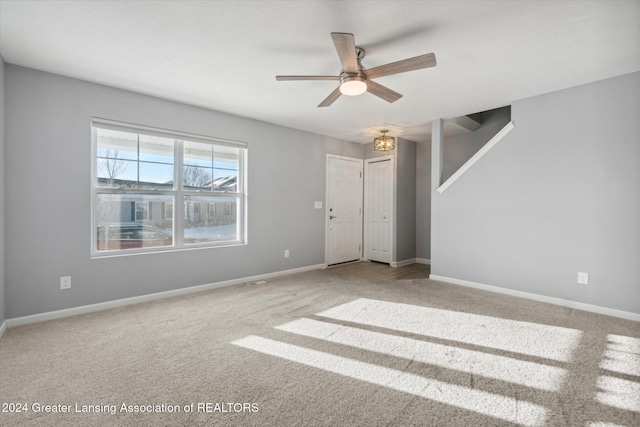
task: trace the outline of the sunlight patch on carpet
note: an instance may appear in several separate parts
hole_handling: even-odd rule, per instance
[[[599,367],[614,374],[621,374],[640,378],[640,338],[609,334],[607,338],[607,344]],[[597,381],[598,392],[596,398],[601,403],[617,408],[640,413],[640,382],[608,375],[600,375]]]
[[[257,336],[247,336],[232,343],[236,345],[259,352],[355,379],[382,386],[481,414],[526,426],[535,426],[544,425],[546,414],[545,408],[535,404],[504,396],[423,377],[418,375],[372,364]]]
[[[609,334],[607,337],[607,344],[603,359],[600,364],[600,368],[619,373],[633,375],[640,377],[640,338],[631,337]]]
[[[597,378],[597,386],[600,391],[597,394],[596,399],[601,403],[614,407],[625,410],[640,412],[640,383],[620,378],[603,375]]]
[[[303,318],[277,327],[275,329],[370,351],[467,373],[543,390],[554,391],[559,389],[566,373],[565,369],[533,362],[461,348],[376,332]]]
[[[455,341],[563,362],[568,362],[581,337],[581,331],[567,328],[461,312],[361,298],[316,314],[319,316],[421,335]]]

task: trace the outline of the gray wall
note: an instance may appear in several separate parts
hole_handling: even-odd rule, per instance
[[[5,63],[0,55],[0,326],[6,320],[5,287],[5,205],[4,201],[5,187],[5,106]]]
[[[472,132],[449,137],[445,137],[443,148],[443,183],[451,176],[510,121],[510,107],[503,107],[481,113],[482,123],[480,127]]]
[[[640,72],[518,101],[512,104],[511,115],[516,127],[484,157],[442,194],[432,193],[432,274],[497,286],[637,313],[640,312],[640,159]],[[577,285],[577,271],[589,272],[589,285]]]
[[[396,213],[396,262],[404,261],[416,258],[416,143],[398,138],[397,142],[396,175],[397,173]]]
[[[11,318],[180,288],[324,263],[324,210],[314,209],[313,202],[325,200],[325,165],[327,153],[363,158],[363,145],[356,144],[108,87],[6,64],[6,174],[8,178],[5,193],[6,247],[12,249],[6,253],[6,317]],[[91,153],[90,120],[92,116],[247,142],[249,147],[248,216],[248,244],[243,246],[182,251],[96,259],[90,259],[90,175]],[[72,275],[72,289],[63,291],[59,290],[59,276]],[[290,259],[284,259],[283,250],[290,249]]]
[[[430,190],[431,192],[431,146],[430,142],[418,142],[416,148],[416,250],[416,257],[423,259],[430,259],[431,201]]]

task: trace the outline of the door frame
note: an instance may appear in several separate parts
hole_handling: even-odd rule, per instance
[[[361,229],[360,234],[360,260],[363,260],[363,250],[364,246],[362,242],[364,230],[363,228],[364,224],[363,215],[362,216],[364,205],[364,160],[350,157],[332,154],[326,154],[325,173],[325,210],[324,208],[325,238],[324,240],[325,244],[325,268],[329,266],[328,262],[329,258],[329,225],[330,227],[329,218],[329,189],[330,185],[329,166],[330,159],[346,160],[360,163],[363,176],[362,178],[359,197],[360,199],[361,224],[360,225]]]
[[[390,265],[395,267],[395,263],[396,235],[395,230],[396,226],[395,222],[396,212],[396,175],[395,171],[396,167],[395,161],[396,157],[393,155],[387,155],[366,159],[364,163],[364,175],[363,185],[364,189],[363,208],[363,247],[362,256],[363,260],[368,260],[367,253],[368,255],[369,242],[367,225],[369,213],[366,208],[366,201],[370,196],[368,187],[366,184],[367,174],[371,163],[377,163],[383,161],[390,161],[392,181],[391,186],[391,195],[392,205],[390,211],[391,218],[390,222],[391,224],[390,231],[391,235],[389,240],[391,245],[390,252]]]

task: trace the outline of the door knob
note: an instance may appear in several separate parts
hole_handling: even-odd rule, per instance
[[[329,218],[329,219],[333,219],[338,217],[336,216],[330,215]]]

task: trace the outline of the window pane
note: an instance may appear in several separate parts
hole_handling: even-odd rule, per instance
[[[101,129],[97,129],[97,169],[98,185],[106,187],[127,187],[131,188],[137,179],[137,165],[135,161],[137,158],[137,151],[138,135],[131,133]]]
[[[192,190],[211,191],[212,169],[201,167],[185,165],[183,169],[183,188],[186,190]]]
[[[110,158],[97,158],[97,178],[99,187],[122,188],[137,188],[137,162],[112,157]]]
[[[97,234],[96,247],[98,252],[106,251],[147,248],[173,245],[173,218],[166,215],[167,209],[171,210],[174,202],[173,196],[167,196],[163,195],[153,196],[130,194],[99,194],[97,198],[96,213]]]
[[[184,146],[183,186],[185,190],[211,191],[211,184],[213,173],[212,164],[213,166],[213,145],[204,143],[200,143],[185,141]]]
[[[97,129],[97,153],[98,157],[106,157],[118,159],[122,159],[137,160],[137,149],[138,135],[135,133],[116,131],[101,129]]]
[[[139,148],[139,159],[140,161],[164,163],[174,165],[174,140],[172,139],[140,134],[139,139],[140,143]]]
[[[237,192],[237,171],[214,169],[214,180],[212,184],[213,191],[233,192]]]
[[[231,192],[238,192],[238,187],[237,183],[240,155],[240,149],[232,147],[220,146],[216,146],[214,150],[214,181],[212,186],[214,191]]]
[[[211,168],[213,160],[213,145],[204,143],[198,143],[186,141],[184,143],[184,164],[190,166],[199,166]]]
[[[139,188],[168,189],[173,189],[174,171],[174,140],[172,139],[140,134],[139,137],[139,157],[140,161],[139,166]]]
[[[223,146],[215,146],[214,151],[214,168],[221,169],[238,170],[239,161],[240,155],[240,149],[238,148]]]
[[[238,213],[239,199],[235,197],[193,196],[185,196],[185,204],[184,237],[185,245],[206,242],[214,242],[237,241],[239,236],[238,231]]]
[[[170,190],[173,189],[173,183],[174,169],[173,165],[153,163],[139,162],[139,172],[140,188],[151,189],[166,189]]]

